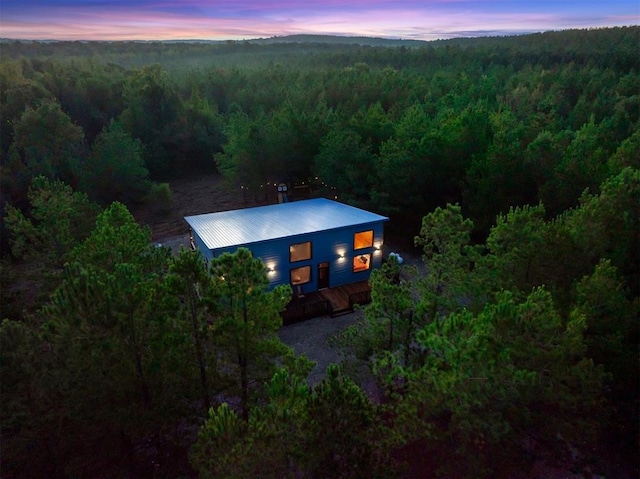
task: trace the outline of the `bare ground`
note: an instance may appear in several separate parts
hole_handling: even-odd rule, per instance
[[[362,316],[362,311],[358,310],[355,312],[332,318],[327,316],[319,317],[283,327],[278,333],[281,340],[294,349],[297,354],[303,354],[308,358],[316,362],[307,379],[308,384],[313,386],[321,381],[325,376],[327,367],[331,364],[338,364],[344,367],[350,376],[357,381],[365,393],[372,402],[379,403],[382,399],[382,395],[366,363],[357,359],[347,350],[333,344],[331,340],[342,331],[355,323]]]
[[[170,182],[170,186],[172,194],[172,203],[170,211],[159,211],[148,205],[132,209],[133,215],[140,224],[148,225],[151,229],[153,241],[162,242],[174,237],[188,235],[188,227],[183,218],[187,216],[229,210],[256,205],[256,203],[250,204],[245,202],[241,191],[228,186],[219,174],[205,174],[181,179]]]
[[[330,338],[355,322],[357,313],[351,313],[333,318],[326,316],[316,318],[285,326],[278,333],[280,339],[294,349],[296,353],[303,354],[317,363],[309,375],[308,382],[313,385],[319,382],[323,377],[327,367],[332,363],[340,363],[349,357],[338,348],[330,344]]]

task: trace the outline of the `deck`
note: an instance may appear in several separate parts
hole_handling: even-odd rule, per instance
[[[370,288],[368,281],[359,282],[306,294],[300,297],[294,297],[281,314],[283,319],[283,324],[289,324],[303,320],[326,315],[332,317],[353,312],[355,304],[366,304],[371,301]]]
[[[363,281],[354,283],[335,288],[326,289],[319,292],[320,295],[331,303],[333,313],[340,313],[344,311],[353,311],[354,304],[365,304],[370,302],[370,287],[368,281]]]

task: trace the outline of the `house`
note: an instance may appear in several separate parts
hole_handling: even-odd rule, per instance
[[[300,201],[184,217],[191,229],[192,247],[199,249],[207,260],[217,257],[225,252],[233,252],[239,247],[246,247],[266,265],[270,286],[289,284],[298,294],[307,293],[367,280],[372,268],[380,267],[382,260],[383,226],[389,218],[328,199],[320,198]]]

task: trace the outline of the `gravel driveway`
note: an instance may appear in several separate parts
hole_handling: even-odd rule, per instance
[[[278,335],[282,341],[294,349],[297,354],[303,354],[317,363],[308,376],[308,381],[311,386],[321,381],[325,374],[327,366],[332,363],[340,363],[347,358],[338,347],[329,344],[329,339],[349,326],[355,323],[357,315],[362,315],[361,311],[332,318],[328,316],[322,316],[285,326],[279,330]]]
[[[362,311],[355,312],[332,318],[328,316],[316,318],[285,326],[279,330],[278,335],[282,341],[294,349],[297,354],[303,354],[316,364],[309,374],[307,380],[308,384],[312,386],[320,382],[325,376],[327,367],[332,363],[337,364],[346,363],[347,367],[345,372],[358,383],[369,399],[374,402],[381,402],[381,394],[367,365],[339,347],[330,344],[330,338],[354,323],[361,317]]]

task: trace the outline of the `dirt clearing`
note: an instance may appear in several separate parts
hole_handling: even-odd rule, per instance
[[[132,213],[138,222],[151,228],[153,241],[163,242],[170,238],[188,234],[188,226],[183,217],[187,216],[235,209],[255,205],[244,202],[241,190],[229,187],[220,174],[204,174],[180,179],[170,182],[170,187],[172,194],[172,202],[169,212],[155,212],[152,204],[132,209]]]

